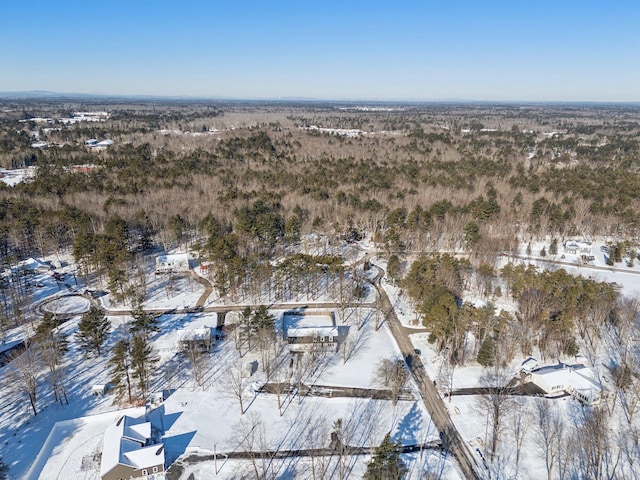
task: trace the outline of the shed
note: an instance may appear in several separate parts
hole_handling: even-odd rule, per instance
[[[103,396],[107,393],[110,388],[110,384],[96,384],[92,386],[91,390],[91,394],[97,396]]]

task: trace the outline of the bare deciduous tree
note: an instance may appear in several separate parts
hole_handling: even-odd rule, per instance
[[[16,391],[25,395],[28,397],[34,416],[38,414],[36,403],[37,401],[37,389],[39,380],[41,365],[32,346],[27,342],[26,349],[22,354],[18,354],[10,363],[10,369],[8,377],[8,382]]]
[[[510,395],[506,394],[507,387],[510,377],[506,374],[505,370],[498,367],[494,367],[484,371],[480,378],[480,385],[485,389],[486,393],[478,397],[478,405],[482,411],[488,416],[487,421],[490,426],[490,431],[491,435],[489,442],[491,447],[490,454],[490,461],[493,462],[496,456],[497,447],[504,429],[504,419],[509,413],[513,405],[513,399]]]
[[[376,381],[386,387],[390,388],[392,397],[392,402],[395,407],[400,393],[406,384],[408,377],[408,373],[405,367],[404,361],[400,359],[382,359],[378,364],[376,371]]]
[[[565,439],[565,426],[564,421],[557,409],[549,400],[541,398],[536,400],[534,410],[534,414],[536,427],[535,434],[535,439],[536,443],[542,452],[544,456],[548,480],[552,480],[554,470],[558,465],[559,456],[561,451],[562,444]]]
[[[237,363],[230,367],[222,378],[222,384],[225,391],[229,396],[238,401],[241,413],[243,416],[245,412],[244,405],[244,399],[246,383],[241,365]]]
[[[513,405],[509,415],[511,432],[516,448],[516,456],[515,460],[516,470],[518,469],[523,445],[526,434],[529,428],[529,418],[526,401],[519,398],[514,400]]]

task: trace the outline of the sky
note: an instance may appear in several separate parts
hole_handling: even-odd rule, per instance
[[[293,1],[163,0],[0,0],[0,91],[44,90],[65,93],[177,96],[252,99],[305,98],[336,100],[447,100],[640,102],[640,0],[424,0],[420,1],[300,0]]]

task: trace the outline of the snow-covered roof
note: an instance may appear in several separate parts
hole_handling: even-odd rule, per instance
[[[317,337],[326,336],[335,337],[339,336],[339,332],[337,327],[302,327],[298,328],[289,328],[287,332],[287,337]]]
[[[202,328],[187,329],[179,331],[179,341],[192,341],[205,340],[211,337],[211,327],[204,327]]]
[[[22,263],[27,268],[34,270],[51,270],[52,268],[51,264],[42,260],[33,258],[29,258]]]
[[[179,263],[188,262],[188,253],[175,253],[173,254],[161,254],[156,257],[156,263]]]
[[[523,361],[521,366],[523,371],[528,372],[530,372],[536,368],[538,364],[538,362],[535,358],[531,357],[529,357],[524,362]]]
[[[564,389],[572,389],[576,392],[581,393],[588,398],[594,398],[598,396],[602,390],[606,390],[598,381],[593,371],[589,368],[582,365],[566,365],[561,363],[553,366],[545,366],[533,371],[531,375],[537,375],[543,377],[546,383],[552,387],[556,386],[560,386]]]
[[[318,312],[306,312],[302,313],[294,312],[285,312],[284,317],[285,326],[287,330],[291,328],[322,327],[332,327],[335,325],[332,313],[328,312],[316,311]]]
[[[145,447],[145,443],[151,436],[151,423],[125,415],[119,418],[117,422],[109,426],[105,432],[100,473],[102,477],[119,464],[139,468],[164,464],[164,450],[161,444],[157,444]]]
[[[124,455],[127,460],[129,465],[137,469],[142,469],[148,467],[164,464],[164,449],[162,444],[157,444],[133,450],[126,453]]]

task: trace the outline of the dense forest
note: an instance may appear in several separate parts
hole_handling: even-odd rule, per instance
[[[533,419],[548,471],[569,469],[567,460],[551,456],[552,448],[585,461],[574,469],[580,478],[625,478],[640,460],[640,430],[634,417],[640,403],[638,299],[623,297],[620,285],[568,273],[556,264],[545,270],[516,261],[523,255],[558,259],[566,240],[604,243],[607,265],[631,267],[640,259],[640,108],[636,105],[452,105],[438,104],[373,105],[294,103],[79,103],[3,101],[0,118],[0,258],[4,272],[0,286],[0,338],[7,329],[32,319],[32,282],[15,267],[26,258],[71,254],[85,284],[108,290],[114,302],[131,306],[136,343],[119,342],[113,349],[109,364],[118,372],[136,371],[117,383],[144,394],[154,359],[146,337],[157,328],[154,316],[143,311],[150,254],[170,250],[187,251],[207,265],[210,284],[230,304],[332,300],[342,324],[347,308],[361,305],[374,281],[365,277],[370,262],[348,263],[340,254],[365,239],[386,268],[385,279],[410,301],[416,325],[424,327],[442,365],[443,384],[456,368],[471,364],[483,366],[481,406],[493,428],[489,437],[492,468],[498,469],[499,439],[505,436],[506,412],[525,411],[510,396],[492,393],[513,361],[534,355],[544,362],[583,355],[603,379],[605,367],[615,398],[608,406],[611,418],[617,407],[619,426],[608,426],[600,409],[556,430],[552,439],[543,436],[557,416],[541,406],[525,414]],[[83,352],[99,354],[110,325],[102,309],[90,309],[78,326]],[[264,306],[243,313],[248,343],[273,344],[273,319]],[[50,333],[56,320],[46,317],[35,337],[49,355],[52,380],[67,344]],[[399,447],[386,436],[370,466],[385,465]],[[105,111],[98,119],[68,122],[79,111]],[[67,402],[67,391],[51,381],[57,403]],[[375,301],[376,332],[386,312],[379,299]],[[524,432],[515,433],[519,457]],[[389,366],[404,371],[403,363],[389,360]],[[404,466],[390,462],[402,477]],[[34,389],[30,405],[37,414]],[[22,181],[10,182],[19,171]]]
[[[215,286],[223,294],[254,291],[279,271],[288,269],[286,261],[276,269],[268,260],[289,251],[305,251],[291,271],[313,277],[328,243],[371,238],[384,255],[390,256],[390,275],[399,281],[406,274],[405,289],[422,303],[428,319],[432,308],[459,300],[463,284],[436,285],[425,301],[418,278],[427,256],[415,263],[409,273],[398,267],[400,261],[431,252],[466,253],[464,268],[487,296],[512,295],[514,300],[527,303],[531,282],[551,284],[543,289],[548,297],[570,301],[552,290],[557,279],[515,268],[496,269],[499,255],[517,252],[519,245],[541,240],[557,251],[557,244],[569,238],[606,238],[616,245],[611,260],[633,262],[636,255],[640,205],[640,127],[635,106],[510,106],[410,105],[362,110],[349,105],[241,104],[138,104],[82,105],[28,102],[18,105],[7,103],[0,119],[0,161],[5,168],[30,167],[34,173],[30,180],[11,186],[0,183],[0,254],[5,265],[27,257],[71,250],[84,275],[96,274],[108,282],[109,289],[123,299],[136,296],[135,272],[139,256],[150,249],[188,249],[216,265]],[[552,322],[546,325],[534,311],[518,318],[522,328],[541,332],[536,342],[545,353],[573,351],[576,308],[551,300],[539,307]],[[110,110],[103,122],[62,123],[75,110]],[[602,295],[615,301],[615,295],[587,283],[575,286],[581,307]],[[88,138],[114,140],[108,148],[89,148],[85,143]],[[324,247],[309,251],[310,232],[327,240]],[[4,323],[12,315],[7,306],[20,304],[21,291],[5,302]],[[498,334],[487,337],[488,327],[480,327],[478,348]],[[443,324],[432,334],[454,342]],[[497,278],[507,281],[509,291],[501,292]],[[49,148],[33,148],[34,138]],[[535,317],[546,327],[537,331]],[[516,287],[523,278],[528,288]]]

